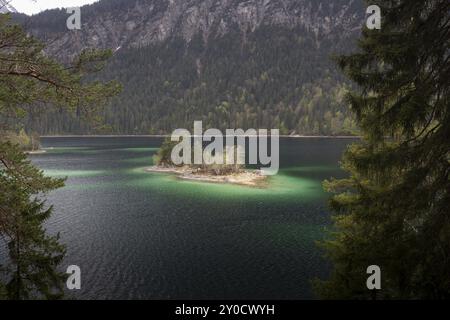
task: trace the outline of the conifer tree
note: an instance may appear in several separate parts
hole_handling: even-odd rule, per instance
[[[64,275],[57,267],[64,257],[65,249],[59,242],[59,236],[48,236],[43,224],[52,214],[52,207],[47,205],[43,199],[46,193],[63,185],[63,180],[46,177],[27,160],[19,145],[8,141],[6,132],[9,128],[7,120],[10,117],[14,119],[36,111],[63,110],[84,119],[95,121],[101,102],[119,91],[119,85],[114,82],[106,83],[87,81],[86,75],[101,70],[110,52],[87,50],[83,52],[69,65],[63,65],[55,61],[43,53],[44,45],[33,37],[28,35],[18,26],[11,23],[8,15],[0,14],[0,121],[0,187],[0,238],[6,241],[9,251],[9,259],[0,263],[0,299],[53,299],[62,297]]]
[[[62,286],[65,275],[56,269],[65,254],[65,247],[59,243],[59,235],[48,237],[42,224],[51,216],[52,206],[46,208],[45,202],[39,199],[38,195],[50,191],[63,185],[63,180],[44,177],[41,171],[34,167],[19,148],[8,142],[0,144],[0,157],[2,165],[0,169],[0,183],[1,187],[0,202],[0,234],[8,245],[10,262],[3,268],[4,273],[2,279],[7,279],[3,298],[0,290],[0,298],[16,299],[45,298],[50,299],[62,297],[63,293]]]
[[[331,200],[331,207],[335,214],[335,223],[331,239],[322,243],[334,266],[330,279],[316,282],[317,293],[324,298],[392,299],[433,298],[450,298],[450,102],[450,2],[446,0],[381,0],[369,2],[380,6],[382,14],[381,30],[363,30],[358,52],[338,58],[338,64],[348,77],[358,85],[359,89],[346,95],[364,135],[362,142],[350,146],[343,157],[343,167],[349,174],[349,178],[327,181],[323,184],[327,190],[335,193]],[[366,286],[367,268],[371,265],[378,265],[381,269],[381,290],[370,292]]]

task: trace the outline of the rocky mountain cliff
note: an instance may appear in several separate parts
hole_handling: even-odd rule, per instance
[[[247,33],[252,32],[263,26],[282,26],[288,28],[301,27],[316,35],[318,39],[322,37],[342,37],[360,29],[364,10],[361,0],[104,0],[92,5],[81,7],[82,27],[80,31],[69,31],[66,27],[66,20],[69,15],[63,10],[50,10],[29,18],[23,17],[24,22],[32,33],[44,39],[53,40],[50,47],[51,53],[63,56],[77,52],[86,47],[109,48],[139,47],[163,41],[175,35],[180,36],[189,43],[195,35],[200,33],[205,40],[222,36],[237,29],[241,31],[244,38]]]
[[[48,43],[47,53],[63,60],[70,59],[75,54],[88,47],[114,49],[115,55],[109,67],[100,77],[104,79],[116,78],[123,82],[125,89],[122,95],[112,103],[105,116],[113,133],[161,133],[185,125],[194,119],[202,119],[212,126],[272,127],[277,126],[287,133],[330,134],[348,133],[354,129],[342,100],[342,95],[345,85],[329,59],[332,54],[340,53],[351,48],[362,26],[365,12],[362,0],[104,0],[81,8],[81,30],[68,30],[65,23],[69,15],[63,10],[50,10],[31,17],[21,16],[15,17],[32,33]],[[90,129],[64,119],[56,130],[45,126],[45,131],[85,131]]]

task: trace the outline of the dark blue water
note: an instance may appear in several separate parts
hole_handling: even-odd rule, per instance
[[[120,138],[45,138],[42,142],[48,153],[31,157],[33,162],[48,174],[56,177],[67,176],[66,187],[51,193],[48,202],[54,205],[54,215],[48,223],[48,231],[52,233],[61,232],[62,241],[67,245],[67,255],[62,265],[63,269],[72,264],[80,266],[82,273],[82,290],[67,294],[76,298],[101,299],[314,299],[310,281],[316,277],[326,277],[330,268],[315,243],[324,237],[324,228],[331,223],[326,204],[327,196],[321,189],[321,180],[334,176],[343,176],[337,165],[342,152],[351,139],[281,139],[281,169],[278,175],[270,179],[269,189],[257,189],[246,187],[181,181],[170,175],[146,173],[143,168],[152,164],[152,156],[162,142],[161,138],[126,137]]]

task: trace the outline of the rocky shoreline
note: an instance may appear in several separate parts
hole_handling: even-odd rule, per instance
[[[167,167],[153,166],[145,169],[146,172],[167,173],[176,175],[180,179],[213,183],[224,183],[240,185],[252,187],[263,188],[267,187],[267,176],[261,174],[260,170],[242,170],[242,172],[225,175],[215,175],[197,172],[193,169],[189,167]]]

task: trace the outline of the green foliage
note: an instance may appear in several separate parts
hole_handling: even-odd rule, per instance
[[[62,65],[43,54],[44,44],[32,37],[27,36],[20,26],[11,23],[8,15],[0,14],[0,81],[2,85],[0,89],[0,118],[4,127],[8,122],[17,123],[18,118],[28,116],[32,119],[45,112],[65,110],[65,114],[76,117],[82,121],[94,121],[99,120],[100,108],[106,99],[118,93],[120,86],[117,82],[111,81],[105,84],[95,81],[82,81],[88,74],[99,71],[104,67],[105,59],[112,55],[110,51],[101,51],[85,50],[68,66]]]
[[[369,299],[375,297],[389,299],[409,299],[420,298],[433,299],[450,297],[450,222],[449,218],[450,198],[450,90],[450,41],[450,2],[446,0],[420,1],[398,0],[381,0],[370,2],[382,7],[382,30],[364,30],[359,42],[360,52],[339,58],[338,62],[343,71],[362,89],[348,94],[347,98],[365,136],[361,143],[349,147],[343,158],[343,167],[350,175],[346,179],[326,181],[324,185],[326,190],[335,193],[330,203],[335,214],[335,227],[329,240],[321,243],[334,265],[330,280],[316,282],[316,289],[323,298]],[[381,267],[382,290],[375,293],[366,289],[367,267],[374,264]]]
[[[0,140],[8,141],[15,145],[19,146],[21,150],[26,151],[34,150],[38,150],[40,146],[40,141],[39,143],[40,138],[38,135],[34,134],[28,135],[23,128],[18,133],[11,131],[2,132],[3,137]]]
[[[200,164],[195,164],[191,163],[190,165],[184,164],[193,169],[193,172],[202,173],[213,175],[227,175],[235,173],[239,173],[245,166],[237,163],[233,164],[226,164],[226,160],[228,156],[227,151],[220,155],[223,159],[222,164],[206,164],[207,159],[203,159],[204,163]],[[173,142],[169,136],[164,141],[162,145],[155,156],[153,157],[153,161],[155,165],[163,167],[171,167],[176,166],[172,161],[171,156],[172,150],[179,142]],[[235,146],[231,151],[230,158],[234,158],[236,160],[238,156],[239,149]],[[191,149],[191,160],[195,159],[194,158],[194,151],[195,150]]]
[[[49,299],[61,297],[63,293],[62,284],[65,277],[63,273],[56,271],[56,267],[61,261],[65,252],[64,246],[58,243],[59,236],[47,236],[43,224],[50,216],[52,208],[45,208],[45,202],[38,199],[38,195],[63,186],[63,180],[45,177],[42,172],[33,166],[17,145],[7,142],[0,144],[0,183],[1,187],[0,200],[0,233],[8,245],[9,253],[9,264],[2,268],[2,279],[7,279],[7,284],[3,287],[3,294],[0,298],[15,299],[45,298]]]
[[[205,173],[211,175],[219,175],[217,176],[229,175],[239,173],[245,168],[245,164],[239,164],[237,160],[242,151],[237,146],[233,146],[231,149],[225,148],[224,153],[213,155],[222,158],[221,163],[216,163],[208,164],[205,162],[212,162],[211,159],[203,159],[204,162],[200,165],[190,165],[199,173]],[[234,164],[227,164],[227,158],[234,159]]]
[[[162,145],[159,149],[156,155],[153,156],[153,161],[155,165],[160,166],[167,167],[174,166],[174,165],[171,159],[171,155],[173,147],[177,145],[178,142],[173,142],[170,137],[167,137],[164,141]]]
[[[119,87],[114,81],[104,84],[85,80],[89,73],[100,71],[110,52],[86,50],[68,66],[63,66],[43,54],[43,45],[33,37],[29,36],[18,26],[11,24],[8,15],[0,14],[0,109],[0,235],[7,243],[9,251],[9,258],[1,269],[0,298],[9,299],[54,299],[63,297],[63,281],[66,276],[57,269],[65,254],[65,247],[59,243],[59,235],[53,236],[47,235],[43,225],[52,213],[52,207],[47,205],[42,199],[48,192],[63,186],[63,180],[46,177],[27,160],[22,150],[35,148],[37,142],[33,135],[28,135],[22,130],[17,134],[9,129],[17,129],[17,118],[28,116],[32,118],[38,114],[52,110],[63,110],[68,114],[94,122],[98,118],[99,107],[105,99],[116,93]]]

